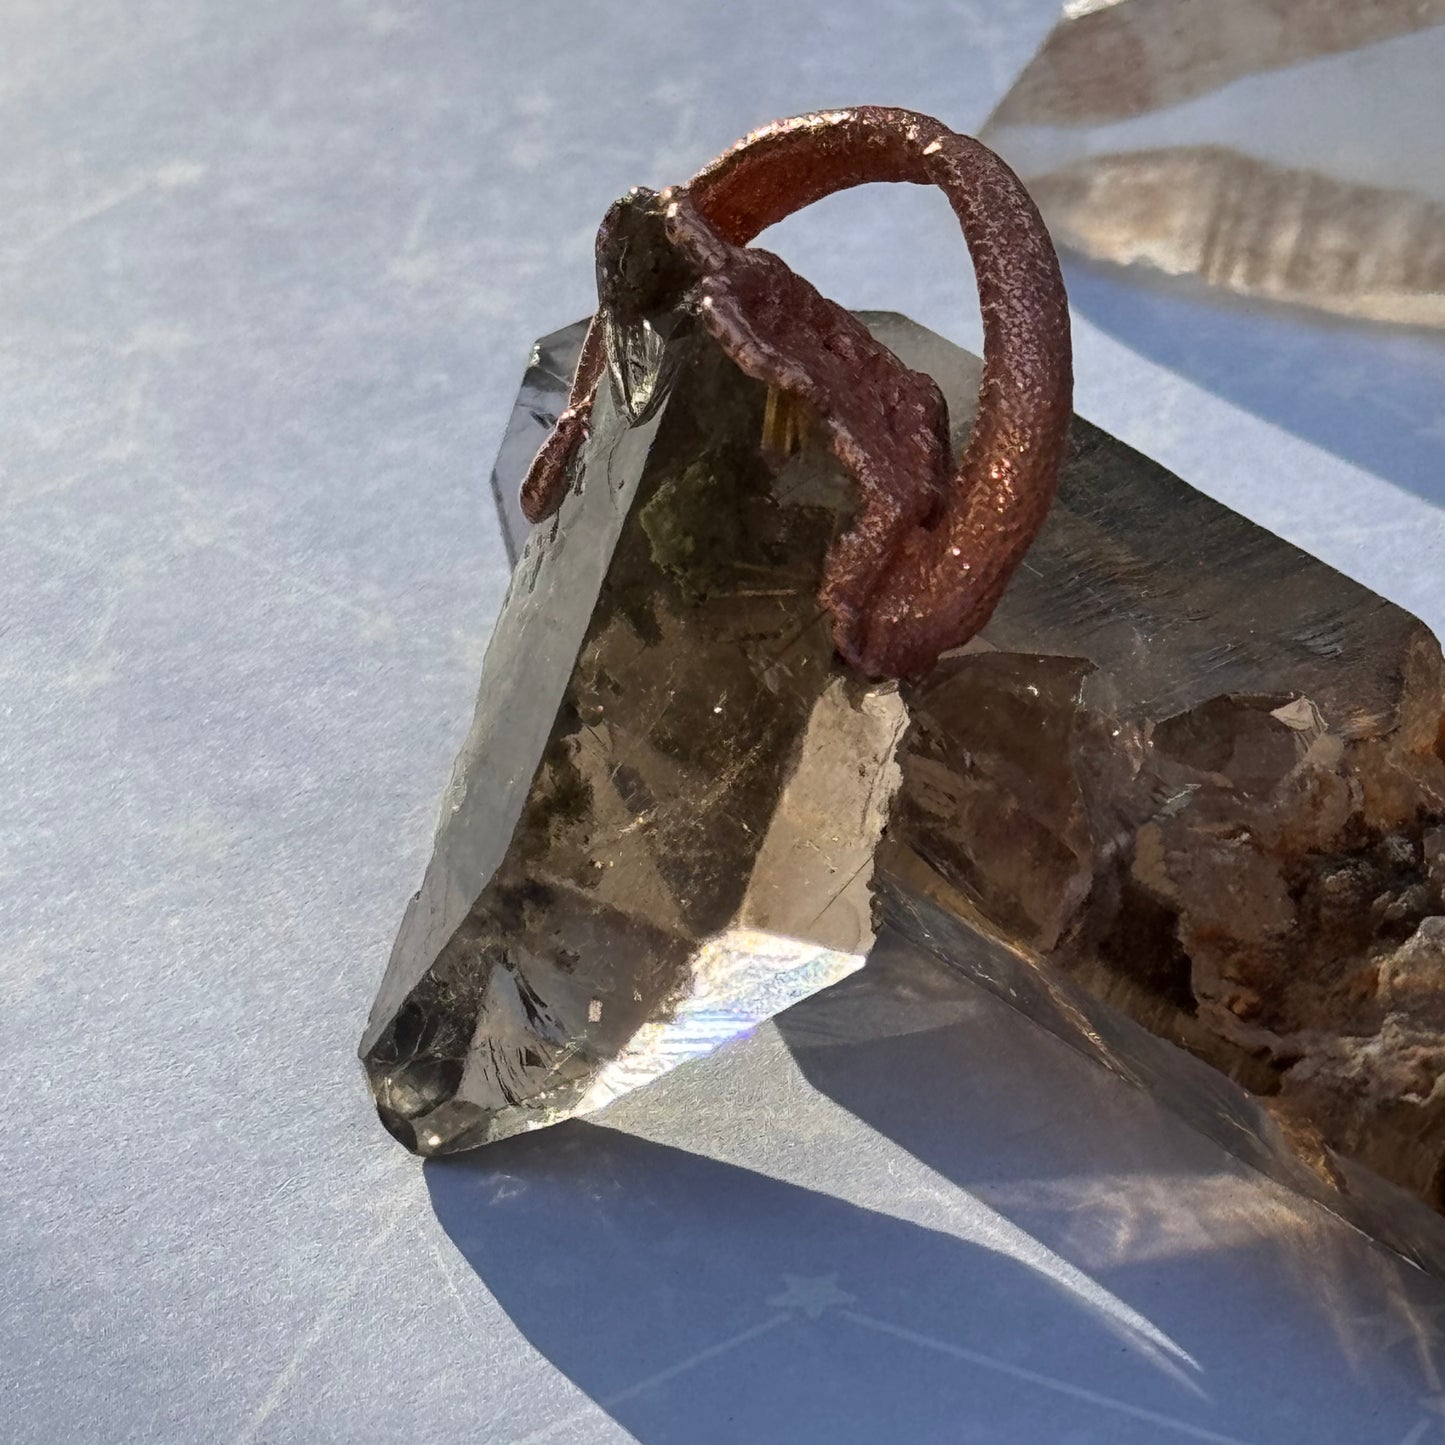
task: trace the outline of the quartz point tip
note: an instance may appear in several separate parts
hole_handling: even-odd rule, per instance
[[[361,1047],[382,1121],[416,1153],[443,1154],[594,1109],[862,966],[878,933],[893,930],[1159,1098],[1237,1156],[1340,1213],[1417,1262],[1445,1271],[1445,686],[1439,645],[1422,623],[1076,418],[1055,509],[985,630],[918,684],[865,684],[839,663],[814,595],[829,538],[848,516],[848,480],[822,448],[805,444],[781,465],[764,451],[769,397],[699,336],[674,338],[666,402],[633,424],[602,394],[580,486],[530,540],[512,499],[516,482],[564,401],[585,323],[538,343],[493,477],[509,542],[520,554],[421,891],[408,910]],[[957,446],[970,424],[980,362],[902,317],[864,315],[876,338],[942,389]]]

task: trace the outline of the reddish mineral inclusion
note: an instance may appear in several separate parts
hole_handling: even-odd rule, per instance
[[[984,626],[1052,505],[1071,412],[1072,382],[1067,299],[1054,250],[1035,206],[1013,172],[989,149],[922,114],[879,107],[857,107],[782,120],[754,132],[681,187],[662,193],[665,239],[677,255],[657,261],[690,280],[685,292],[651,299],[690,309],[741,371],[807,403],[859,491],[854,522],[830,550],[820,591],[841,655],[869,677],[918,677]],[[974,428],[956,466],[948,445],[947,410],[935,384],[900,363],[849,315],[796,275],[775,255],[745,246],[761,230],[824,196],[867,182],[937,184],[959,218],[975,269],[984,325],[984,370]],[[585,344],[567,409],[541,450],[523,488],[523,508],[534,522],[554,513],[573,475],[598,384],[608,364],[609,284],[619,212],[615,207],[598,236],[600,311]]]

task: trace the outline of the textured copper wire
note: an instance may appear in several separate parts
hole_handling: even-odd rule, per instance
[[[859,483],[859,507],[853,525],[830,552],[820,597],[833,616],[836,645],[849,662],[870,676],[918,677],[983,626],[1048,513],[1057,484],[1073,404],[1068,303],[1054,250],[1036,208],[1016,176],[992,151],[926,116],[893,108],[860,107],[779,121],[751,134],[681,187],[665,193],[668,239],[701,275],[692,303],[705,326],[742,371],[807,400],[819,416],[831,447]],[[934,383],[906,368],[856,321],[770,254],[746,245],[761,230],[830,193],[879,180],[938,185],[957,214],[973,261],[983,321],[984,367],[975,426],[955,467],[949,454],[946,409]],[[607,366],[600,314],[588,334],[568,405],[522,487],[524,512],[536,522],[556,510],[573,475],[597,385]]]

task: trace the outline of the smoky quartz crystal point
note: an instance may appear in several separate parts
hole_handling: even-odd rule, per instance
[[[361,1050],[383,1122],[408,1147],[429,1155],[468,1147],[591,1109],[862,966],[879,931],[895,929],[1171,1105],[1238,1155],[1336,1209],[1416,1259],[1445,1270],[1445,809],[1441,649],[1421,623],[1076,418],[1056,506],[986,629],[917,684],[868,684],[839,661],[815,595],[827,545],[849,516],[850,482],[825,449],[805,441],[782,463],[764,439],[771,399],[700,335],[674,337],[669,398],[646,422],[629,425],[603,389],[579,480],[559,513],[529,536],[511,501],[522,472],[563,405],[584,325],[539,342],[493,479],[517,569],[486,660],[475,720],[443,807],[434,858],[404,920]],[[979,361],[899,316],[868,314],[874,336],[943,391],[956,445],[972,422]]]
[[[666,405],[649,420],[630,425],[605,388],[595,410],[578,488],[524,546],[487,655],[474,725],[456,768],[423,888],[408,909],[362,1048],[383,1122],[407,1146],[427,1155],[472,1146],[593,1108],[860,967],[870,946],[873,858],[900,773],[895,755],[907,718],[896,686],[859,681],[835,654],[829,622],[815,602],[825,551],[851,501],[846,476],[811,452],[776,472],[760,453],[766,389],[745,379],[711,343],[695,336]],[[503,458],[519,457],[556,412],[543,396],[549,377],[565,390],[564,366],[549,370],[541,344]]]

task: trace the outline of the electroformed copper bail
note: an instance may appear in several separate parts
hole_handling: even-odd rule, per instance
[[[567,407],[533,464],[522,489],[523,511],[536,522],[556,511],[576,470],[596,387],[611,363],[615,386],[631,386],[626,349],[647,336],[651,321],[687,308],[743,371],[806,405],[835,454],[859,485],[854,523],[830,550],[820,593],[840,654],[866,675],[917,678],[983,627],[1048,513],[1056,488],[1073,405],[1068,304],[1055,252],[1037,209],[1014,173],[990,149],[926,116],[894,108],[858,107],[782,120],[752,133],[682,186],[659,194],[637,190],[610,209],[598,237],[599,310],[588,333]],[[973,262],[983,319],[984,367],[974,427],[955,466],[950,452],[946,405],[932,380],[905,367],[856,320],[769,253],[746,244],[767,226],[835,191],[880,181],[938,185],[956,212]]]

